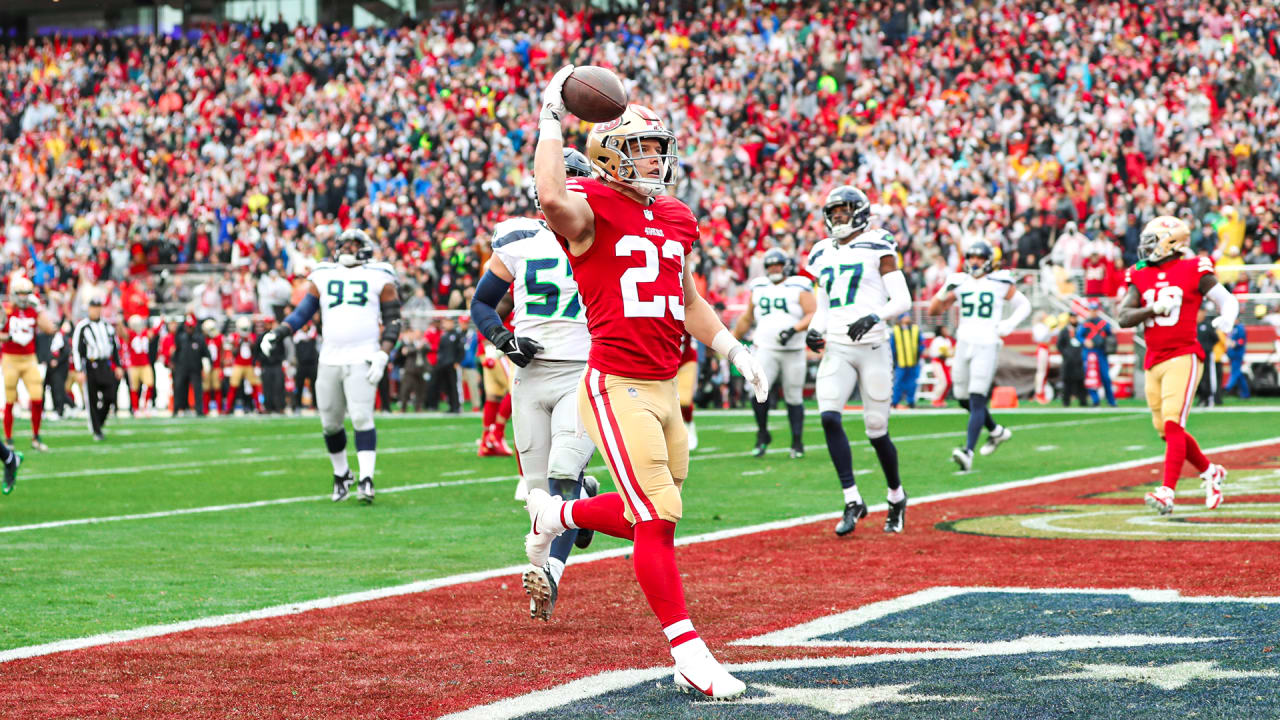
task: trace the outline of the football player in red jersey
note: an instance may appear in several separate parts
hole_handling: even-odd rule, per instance
[[[55,326],[47,314],[40,310],[33,284],[23,275],[12,278],[10,285],[10,302],[0,315],[0,349],[3,353],[2,365],[5,388],[5,403],[3,423],[6,442],[12,446],[13,410],[20,380],[28,392],[31,417],[33,449],[43,451],[48,449],[39,436],[43,405],[43,384],[36,355],[35,341],[37,331],[49,334],[55,333]]]
[[[1184,462],[1189,460],[1201,474],[1207,508],[1217,508],[1222,502],[1221,484],[1227,474],[1224,468],[1207,460],[1194,437],[1186,429],[1187,418],[1203,368],[1204,353],[1196,338],[1197,314],[1205,297],[1214,303],[1220,313],[1213,326],[1228,333],[1237,318],[1239,303],[1217,280],[1212,262],[1208,258],[1185,257],[1191,229],[1178,217],[1161,216],[1149,221],[1140,237],[1140,262],[1127,273],[1128,289],[1117,315],[1121,327],[1144,326],[1146,383],[1145,390],[1154,425],[1166,443],[1163,485],[1145,495],[1145,503],[1163,515],[1173,512],[1175,490]]]
[[[567,528],[589,529],[634,541],[633,560],[635,575],[671,646],[677,687],[717,698],[735,697],[746,687],[719,665],[697,634],[689,618],[674,555],[674,528],[682,513],[681,486],[689,471],[687,436],[675,383],[685,331],[728,359],[752,385],[759,402],[768,396],[768,382],[757,362],[725,328],[710,305],[698,294],[686,259],[698,237],[698,225],[688,206],[664,193],[675,183],[678,163],[674,138],[651,109],[631,104],[617,120],[596,125],[588,137],[587,155],[598,178],[566,178],[560,120],[564,112],[561,89],[573,66],[565,66],[552,79],[544,93],[535,158],[536,189],[547,222],[566,249],[586,312],[592,347],[578,397],[578,414],[593,442],[602,450],[619,492],[565,502],[536,487],[528,491],[532,529],[526,538],[526,553],[534,567],[544,566],[552,539]]]
[[[252,331],[252,320],[246,316],[241,316],[235,320],[236,331],[227,338],[225,348],[231,357],[230,381],[224,397],[223,414],[229,415],[234,411],[236,397],[240,395],[246,381],[251,385],[250,397],[245,397],[244,409],[246,413],[252,410],[262,413],[262,409],[260,401],[261,381],[255,362],[254,349],[256,338]]]
[[[127,323],[128,332],[123,343],[123,355],[125,360],[131,404],[131,413],[136,415],[145,409],[150,393],[154,393],[155,382],[153,369],[150,358],[150,348],[151,334],[147,327],[146,318],[136,314],[129,317]]]

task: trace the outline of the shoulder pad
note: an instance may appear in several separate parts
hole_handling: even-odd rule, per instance
[[[772,283],[765,277],[758,277],[750,281],[749,287],[752,289],[759,287],[763,287],[767,286]]]
[[[397,277],[397,274],[393,267],[388,263],[379,261],[379,262],[368,263],[364,267],[369,269],[386,273],[392,276],[393,279]]]
[[[808,278],[800,275],[792,275],[785,280],[784,284],[790,287],[795,287],[802,290],[811,291],[813,288],[814,283]]]
[[[998,270],[986,276],[993,281],[1008,284],[1014,284],[1015,281],[1011,274],[1006,270]]]
[[[499,226],[495,231],[494,238],[491,244],[492,249],[497,249],[518,241],[535,236],[547,227],[538,221],[529,220],[529,223],[523,223],[510,227]]]
[[[324,270],[328,270],[341,269],[346,267],[337,263],[328,261],[324,261],[315,265],[312,270],[314,272]]]

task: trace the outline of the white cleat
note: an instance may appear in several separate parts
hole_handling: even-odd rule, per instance
[[[522,477],[517,479],[517,486],[514,493],[514,500],[518,502],[523,502],[527,500],[528,494],[524,480]]]
[[[1168,515],[1172,513],[1174,508],[1174,491],[1166,486],[1162,485],[1153,491],[1146,493],[1144,500],[1145,504],[1155,510],[1161,515]]]
[[[683,692],[700,694],[712,699],[723,700],[735,698],[744,693],[747,685],[727,672],[712,655],[700,639],[694,639],[672,650],[676,663],[673,678],[675,685]]]
[[[998,447],[1012,437],[1012,432],[1007,427],[998,425],[995,430],[988,433],[988,437],[985,443],[980,449],[980,454],[984,456],[994,453]]]
[[[698,437],[695,424],[692,420],[686,423],[686,427],[688,436],[688,448],[690,451],[698,449]]]
[[[550,546],[556,537],[563,533],[565,528],[560,519],[560,511],[565,502],[558,496],[551,496],[544,490],[535,487],[529,490],[526,505],[531,521],[531,530],[526,536],[525,542],[527,558],[535,568],[542,568],[548,560]]]
[[[1211,464],[1207,470],[1200,475],[1202,479],[1201,487],[1205,489],[1205,506],[1210,509],[1215,509],[1221,505],[1224,498],[1220,487],[1225,480],[1227,473],[1224,467],[1218,464]]]
[[[956,448],[952,454],[952,460],[957,463],[961,470],[966,472],[972,469],[973,455],[972,451],[962,448]]]

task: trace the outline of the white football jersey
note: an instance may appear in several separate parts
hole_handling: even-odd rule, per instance
[[[799,300],[801,293],[812,292],[812,282],[801,276],[792,276],[776,284],[764,277],[757,278],[749,284],[750,298],[756,324],[752,343],[761,348],[779,350],[802,350],[804,346],[804,331],[796,333],[787,344],[783,345],[778,340],[779,333],[786,328],[792,328],[804,315]]]
[[[361,363],[379,349],[381,313],[380,298],[384,286],[396,284],[395,270],[386,263],[375,262],[349,267],[334,263],[320,263],[307,278],[316,286],[320,294],[320,317],[323,341],[319,356],[319,363],[338,365]]]
[[[529,218],[512,218],[498,224],[494,231],[491,248],[514,277],[514,327],[517,335],[535,340],[545,348],[537,357],[552,360],[586,362],[591,341],[586,322],[586,315],[567,256],[552,232],[542,221]]]
[[[817,285],[826,295],[826,341],[849,345],[853,344],[847,334],[848,327],[860,318],[878,311],[888,301],[888,292],[880,272],[880,259],[887,255],[896,256],[896,246],[890,233],[880,229],[866,230],[842,245],[829,238],[816,243],[807,258],[806,269],[817,281]],[[864,334],[858,344],[877,344],[885,341],[889,335],[885,325],[882,321]],[[820,306],[817,313],[823,313],[825,309]],[[819,294],[819,305],[823,292]]]
[[[965,273],[957,274],[948,280],[948,284],[959,283],[954,290],[959,317],[959,323],[956,330],[956,341],[972,344],[996,344],[1002,342],[998,329],[1003,316],[1005,300],[1010,288],[1014,286],[1014,280],[1008,271],[998,270],[978,278]]]

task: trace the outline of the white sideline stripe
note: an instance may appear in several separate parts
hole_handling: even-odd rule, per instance
[[[198,628],[226,626],[252,620],[297,614],[311,610],[329,608],[506,576],[520,575],[528,565],[519,565],[455,575],[437,579],[281,605],[250,611],[119,631],[0,651],[0,663],[18,659],[166,635]],[[1164,460],[1161,455],[1151,457],[992,485],[914,498],[911,503],[917,505],[1000,492],[1006,490],[1044,484],[1079,476],[1128,469]],[[787,528],[840,517],[841,512],[831,512],[706,533],[677,539],[675,545],[690,545]],[[570,556],[568,564],[575,565],[628,555],[632,549],[625,546],[617,549]],[[1266,439],[1209,448],[1204,452],[1224,452],[1260,447],[1280,442],[1280,436]],[[888,505],[880,503],[868,509],[872,512],[885,511]],[[663,668],[650,671],[664,675],[671,670]],[[453,483],[464,484],[475,480]]]

